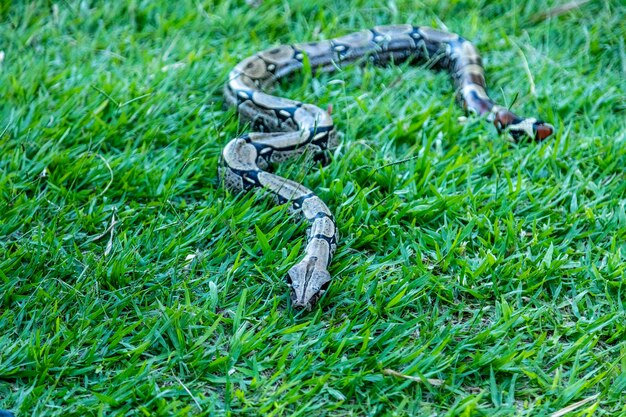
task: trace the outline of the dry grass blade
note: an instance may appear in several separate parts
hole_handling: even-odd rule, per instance
[[[531,21],[536,22],[559,16],[564,14],[572,10],[579,8],[591,0],[575,0],[565,4],[536,14],[531,17]]]
[[[588,403],[593,401],[598,398],[599,394],[596,394],[592,396],[572,404],[566,407],[551,414],[551,417],[560,417],[565,415],[570,412],[575,410]]]
[[[196,398],[193,394],[181,380],[175,375],[172,376],[176,379],[176,380],[183,388],[187,394],[191,397],[199,410],[202,410],[202,407]]]
[[[444,385],[446,381],[439,379],[427,378],[423,378],[418,376],[414,376],[406,375],[391,369],[384,369],[383,372],[386,375],[393,376],[406,379],[417,382],[422,382],[420,383],[426,382],[431,385],[440,387]]]
[[[115,214],[112,215],[111,223],[109,227],[110,231],[110,237],[108,241],[104,252],[104,256],[108,256],[112,249],[115,229],[115,224],[116,226],[117,222],[115,218]]]

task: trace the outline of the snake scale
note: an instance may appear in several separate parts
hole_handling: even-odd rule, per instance
[[[427,27],[417,27],[410,25],[390,25],[357,32],[330,40],[290,45],[283,45],[260,52],[240,62],[230,73],[224,91],[226,102],[236,107],[241,121],[250,124],[254,131],[233,139],[224,147],[218,169],[221,180],[229,188],[236,191],[263,188],[280,204],[288,203],[309,222],[308,239],[303,259],[289,270],[287,278],[291,286],[291,298],[293,307],[309,308],[317,301],[323,289],[331,280],[328,268],[337,246],[337,227],[331,212],[325,203],[310,190],[298,183],[269,172],[274,165],[299,157],[305,153],[321,161],[326,161],[327,151],[337,145],[336,133],[331,116],[325,111],[314,105],[270,95],[264,91],[279,79],[304,68],[306,61],[314,71],[332,71],[345,64],[370,61],[377,65],[410,61],[414,63],[427,63],[436,68],[446,69],[452,76],[461,103],[467,111],[486,117],[500,132],[507,131],[515,141],[525,136],[538,141],[546,138],[553,133],[554,127],[538,119],[521,117],[492,101],[487,94],[482,62],[477,50],[470,42],[455,34]]]

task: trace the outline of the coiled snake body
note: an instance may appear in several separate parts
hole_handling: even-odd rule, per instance
[[[429,62],[450,72],[458,92],[460,101],[467,110],[487,117],[499,131],[506,131],[516,140],[524,136],[541,141],[553,133],[552,126],[534,118],[519,117],[504,107],[494,104],[487,95],[484,73],[480,57],[475,47],[468,41],[455,34],[426,27],[416,27],[409,25],[380,26],[326,41],[280,46],[257,53],[238,64],[231,72],[224,92],[227,103],[236,106],[241,120],[250,122],[254,132],[233,139],[223,149],[219,173],[226,186],[234,190],[245,190],[261,187],[274,196],[279,204],[290,202],[293,209],[300,212],[309,223],[308,240],[303,259],[288,271],[292,292],[291,296],[294,307],[311,307],[316,301],[323,287],[330,282],[331,276],[327,270],[337,245],[337,228],[330,210],[323,201],[303,185],[268,172],[271,166],[307,153],[323,159],[328,149],[336,146],[336,133],[330,114],[313,105],[271,95],[262,91],[284,76],[302,69],[307,58],[312,69],[320,71],[333,71],[338,66],[360,61],[364,56],[377,65],[407,61],[419,63]]]

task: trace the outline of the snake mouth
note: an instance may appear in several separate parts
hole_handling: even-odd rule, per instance
[[[307,301],[299,299],[295,290],[291,288],[290,296],[291,302],[292,307],[298,309],[310,311],[318,302],[326,291],[329,286],[330,282],[327,282],[321,286],[320,290],[315,294]],[[286,278],[290,285],[291,285],[290,278]]]
[[[308,302],[303,302],[299,301],[297,297],[293,291],[292,290],[291,297],[291,304],[294,309],[309,311],[311,311],[313,307],[317,302],[320,296],[321,295],[317,294],[311,298]]]

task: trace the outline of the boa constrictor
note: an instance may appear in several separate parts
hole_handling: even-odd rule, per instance
[[[332,279],[327,269],[337,245],[337,225],[327,205],[310,190],[300,184],[268,172],[272,166],[306,153],[325,162],[328,149],[336,146],[336,133],[330,114],[314,105],[270,95],[263,91],[279,79],[303,68],[307,59],[311,69],[319,71],[332,71],[344,64],[368,60],[378,65],[407,61],[430,64],[449,71],[454,81],[461,102],[467,110],[487,117],[499,131],[507,131],[516,141],[525,135],[535,140],[543,140],[553,133],[553,126],[533,118],[519,117],[504,107],[497,105],[487,96],[485,79],[481,59],[475,47],[468,41],[457,35],[427,27],[416,27],[409,25],[380,26],[326,41],[279,46],[260,52],[242,61],[230,73],[224,91],[226,102],[236,107],[241,120],[250,123],[254,132],[233,139],[223,149],[219,169],[221,180],[232,190],[247,190],[259,187],[273,195],[279,204],[291,203],[293,209],[301,213],[309,223],[308,240],[303,259],[288,271],[293,306],[310,308],[317,301],[321,291]]]

